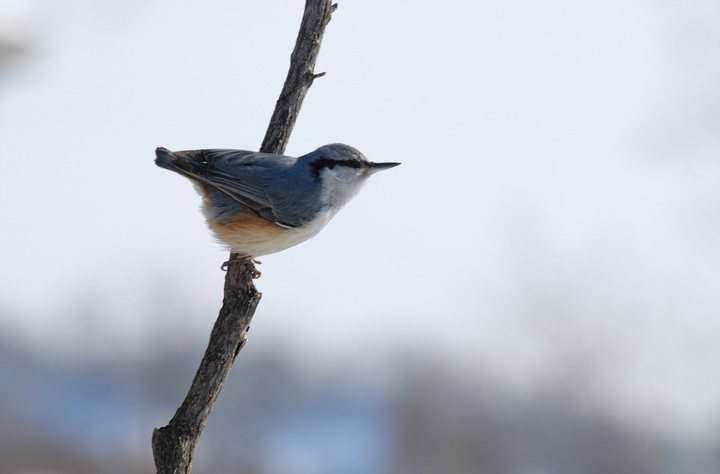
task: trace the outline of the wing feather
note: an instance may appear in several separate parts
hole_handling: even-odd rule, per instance
[[[256,212],[263,217],[284,226],[293,227],[301,224],[293,219],[279,219],[273,208],[273,199],[268,192],[267,185],[279,171],[292,165],[296,159],[290,157],[242,150],[209,149],[188,151],[168,152],[174,159],[171,164],[180,172],[188,177],[213,186],[228,196]]]

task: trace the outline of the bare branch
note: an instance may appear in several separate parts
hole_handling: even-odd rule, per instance
[[[154,430],[152,440],[153,453],[157,470],[161,474],[191,474],[194,452],[207,420],[236,357],[246,341],[246,334],[261,296],[253,284],[253,276],[258,274],[252,260],[232,254],[227,266],[223,304],[210,336],[210,341],[191,386],[185,399],[167,426]],[[260,151],[280,154],[284,152],[304,98],[314,79],[325,74],[314,75],[314,68],[325,28],[329,21],[331,14],[337,7],[326,0],[306,0],[305,9],[285,84],[278,100]]]
[[[261,152],[282,154],[286,147],[304,98],[315,77],[314,70],[325,28],[331,18],[331,13],[337,8],[337,4],[333,5],[328,1],[318,1],[306,0],[305,10],[294,50],[291,56],[291,63],[285,83],[278,100],[267,131],[260,150]]]
[[[226,276],[223,306],[211,332],[209,344],[185,399],[167,426],[154,430],[152,442],[155,461],[158,473],[190,473],[193,455],[203,429],[237,354],[246,341],[246,334],[253,315],[261,296],[254,287],[251,276],[254,266],[250,260],[240,260],[238,265],[232,265]]]

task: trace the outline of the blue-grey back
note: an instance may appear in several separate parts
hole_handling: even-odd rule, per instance
[[[300,226],[312,220],[319,210],[319,187],[308,171],[306,163],[301,163],[295,158],[287,156],[235,150],[204,150],[203,156],[204,162],[193,163],[197,170],[194,174],[206,184],[206,190],[213,201],[217,219],[222,221],[229,220],[232,214],[243,208],[249,208],[268,219],[290,227]]]

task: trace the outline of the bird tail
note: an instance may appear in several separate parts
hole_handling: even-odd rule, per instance
[[[157,166],[182,174],[188,177],[195,177],[205,167],[202,161],[202,156],[203,150],[181,151],[173,152],[163,147],[156,148],[156,157],[155,162]]]
[[[155,152],[156,154],[155,164],[160,167],[177,172],[177,168],[172,164],[175,160],[173,153],[169,150],[163,147],[158,147]]]

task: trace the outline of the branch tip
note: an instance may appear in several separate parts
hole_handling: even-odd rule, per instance
[[[312,78],[313,80],[324,76],[326,75],[326,72],[320,72],[322,73],[313,74]]]

